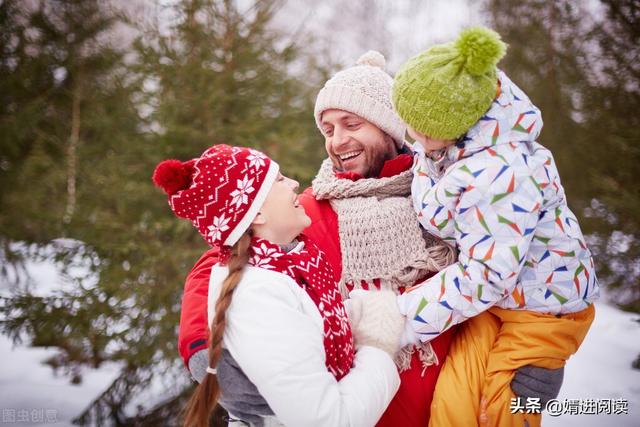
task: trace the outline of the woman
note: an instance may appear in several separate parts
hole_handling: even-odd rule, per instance
[[[351,331],[334,275],[320,250],[300,233],[311,223],[295,193],[298,183],[281,175],[277,164],[260,152],[250,149],[218,145],[209,149],[199,158],[186,162],[168,160],[158,165],[152,180],[169,195],[169,204],[176,215],[190,220],[210,245],[222,248],[219,263],[212,269],[209,292],[208,315],[210,327],[208,374],[195,392],[186,411],[185,426],[206,426],[221,391],[223,407],[225,390],[219,389],[217,368],[237,367],[256,388],[267,404],[243,408],[243,420],[255,425],[293,425],[297,426],[338,425],[373,425],[383,413],[399,386],[399,378],[392,356],[399,348],[399,341],[395,336],[402,330],[402,319],[396,315],[388,316],[381,312],[361,321],[386,325],[377,334],[358,336],[358,350],[354,353]]]

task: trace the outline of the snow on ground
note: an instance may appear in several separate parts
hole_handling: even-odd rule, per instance
[[[56,353],[54,349],[15,347],[8,337],[0,335],[0,404],[0,424],[16,424],[22,426],[39,426],[53,424],[45,421],[56,421],[55,426],[72,426],[71,421],[118,376],[119,367],[114,364],[106,364],[96,370],[84,370],[82,384],[72,385],[67,377],[54,375],[51,367],[42,363],[46,359]],[[28,422],[17,422],[21,419]]]
[[[543,415],[543,425],[568,427],[577,426],[588,426],[635,427],[640,426],[640,370],[631,369],[631,364],[640,353],[640,315],[627,313],[606,304],[596,304],[596,316],[593,324],[579,351],[569,360],[565,370],[564,382],[558,399],[627,399],[629,406],[629,415],[571,415],[565,414],[558,417],[552,417],[547,414]]]
[[[7,336],[0,334],[0,421],[0,425],[39,426],[46,425],[71,426],[71,420],[77,416],[102,392],[117,378],[120,369],[119,365],[112,363],[105,364],[99,369],[82,369],[82,383],[75,385],[70,383],[69,378],[61,374],[56,375],[50,366],[42,363],[58,352],[53,348],[34,348],[15,344]],[[28,281],[21,280],[19,288],[40,296],[48,296],[60,291],[71,291],[75,289],[74,278],[84,277],[84,286],[94,286],[97,282],[97,277],[88,277],[89,265],[80,257],[75,257],[73,266],[67,270],[67,274],[62,274],[61,264],[53,261],[50,256],[61,246],[70,247],[82,244],[81,242],[59,239],[51,246],[39,251],[41,257],[25,260],[25,270],[28,274]],[[10,296],[12,286],[10,282],[23,272],[14,273],[8,280],[0,281],[0,296]],[[29,253],[30,249],[27,245],[16,243],[11,248],[24,253]]]
[[[640,426],[640,370],[632,370],[631,365],[640,352],[640,315],[626,313],[605,303],[599,303],[594,323],[578,353],[567,364],[564,382],[559,399],[626,399],[628,403],[628,415],[562,415],[555,418],[546,413],[543,417],[543,426],[583,427],[596,426],[635,427]],[[46,425],[47,418],[54,417],[58,426],[71,426],[71,420],[75,417],[117,377],[119,365],[107,364],[96,370],[87,369],[83,371],[83,382],[78,385],[72,385],[67,377],[56,375],[43,361],[55,353],[55,349],[32,348],[14,345],[9,338],[0,334],[0,403],[0,424],[17,422],[21,418],[28,421],[16,424],[23,426]],[[37,287],[31,289],[35,294],[46,295],[71,285],[65,282],[55,265],[48,261],[28,261],[27,269]],[[166,396],[172,384],[180,383],[181,372],[176,368],[167,366],[166,373],[162,378],[156,378],[148,388],[144,398],[132,403],[127,409],[128,414],[139,403],[156,401]],[[7,295],[9,290],[7,283],[0,283],[0,294]]]

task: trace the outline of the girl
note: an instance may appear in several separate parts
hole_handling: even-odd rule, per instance
[[[169,195],[169,204],[176,215],[190,220],[210,245],[222,247],[221,262],[211,270],[208,311],[210,330],[208,375],[195,391],[186,411],[185,426],[206,426],[220,394],[220,404],[253,425],[321,426],[371,426],[378,420],[399,386],[399,378],[392,356],[399,348],[398,336],[403,326],[403,318],[392,311],[377,311],[374,316],[360,316],[362,322],[369,323],[382,332],[357,336],[358,351],[354,353],[351,331],[337,285],[322,252],[300,232],[311,222],[299,204],[295,191],[298,183],[281,175],[277,164],[260,152],[251,149],[218,145],[209,149],[199,158],[186,162],[168,160],[159,164],[153,176],[153,181]],[[248,383],[263,401],[247,402],[225,402],[225,387]]]

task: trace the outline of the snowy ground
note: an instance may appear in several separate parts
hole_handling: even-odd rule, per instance
[[[631,370],[631,365],[640,352],[640,325],[637,321],[640,316],[624,312],[605,304],[596,304],[596,317],[591,329],[577,354],[570,359],[566,367],[564,381],[559,400],[570,399],[627,399],[629,407],[627,415],[562,415],[558,417],[552,417],[547,414],[543,416],[543,426],[586,426],[635,427],[640,426],[640,370]]]
[[[597,305],[596,319],[580,350],[567,364],[563,387],[559,399],[626,399],[628,403],[628,415],[563,415],[554,418],[545,413],[543,420],[544,426],[586,426],[635,427],[640,426],[640,370],[633,370],[630,365],[640,352],[640,316],[623,312],[611,306],[602,303]],[[82,384],[72,385],[66,377],[56,376],[49,366],[41,364],[46,359],[54,354],[56,350],[15,346],[7,337],[0,335],[0,400],[0,424],[14,424],[24,426],[39,426],[50,424],[69,427],[72,420],[103,390],[116,378],[119,366],[107,364],[97,370],[84,370]],[[36,294],[46,294],[65,285],[56,276],[56,268],[45,262],[28,264],[28,269],[38,287]],[[153,385],[148,392],[167,392],[166,386]],[[0,284],[0,293],[6,294],[8,290],[5,282]],[[49,284],[41,287],[41,283]]]
[[[117,377],[118,367],[114,365],[105,365],[98,370],[87,370],[83,372],[83,382],[78,385],[71,385],[68,378],[54,375],[50,367],[41,363],[56,352],[52,349],[14,347],[10,339],[5,336],[0,335],[0,403],[0,425],[16,424],[22,426],[33,426],[50,424],[71,426],[71,420],[81,413],[84,408]]]
[[[640,371],[630,369],[631,363],[640,352],[640,323],[634,321],[638,316],[622,312],[610,306],[599,304],[595,322],[580,351],[568,362],[563,388],[559,399],[627,399],[629,404],[629,415],[563,415],[558,417],[544,416],[542,425],[553,426],[597,426],[636,427],[640,425]],[[0,336],[0,391],[0,424],[13,414],[17,416],[20,410],[29,410],[28,420],[32,420],[32,411],[53,411],[58,425],[71,425],[70,421],[104,388],[117,376],[117,366],[106,366],[96,371],[86,371],[81,385],[71,385],[67,378],[56,377],[48,366],[42,365],[42,361],[53,354],[54,350],[14,347],[8,338]],[[17,425],[41,425],[47,423],[29,422]]]

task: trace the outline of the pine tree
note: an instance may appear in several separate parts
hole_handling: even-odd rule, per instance
[[[124,23],[117,11],[100,1],[59,0],[39,3],[5,2],[0,4],[3,43],[0,63],[7,78],[2,80],[1,134],[2,154],[0,238],[3,243],[3,257],[10,262],[20,261],[14,249],[18,241],[32,249],[28,255],[56,259],[71,279],[73,269],[80,263],[87,274],[74,278],[75,288],[42,297],[16,287],[11,297],[2,297],[2,331],[17,340],[26,336],[32,346],[56,347],[60,351],[47,361],[53,368],[67,373],[73,382],[81,382],[83,366],[98,367],[107,360],[123,363],[123,373],[116,383],[125,381],[132,388],[131,372],[142,371],[164,354],[175,354],[174,332],[177,319],[176,310],[170,302],[178,299],[178,290],[167,286],[154,290],[155,301],[145,301],[154,282],[147,263],[152,263],[156,253],[162,257],[167,251],[155,237],[151,213],[166,207],[150,185],[149,177],[154,159],[146,159],[149,150],[140,128],[138,113],[133,101],[137,81],[123,60],[125,52],[113,46],[109,37],[114,27]],[[181,276],[184,272],[170,263],[157,274],[169,281]],[[114,405],[113,418],[120,417],[126,400],[118,400]],[[151,243],[146,247],[138,247],[138,241]]]
[[[16,257],[15,242],[31,245],[36,256],[55,258],[77,286],[42,298],[19,289],[1,301],[2,331],[17,340],[26,336],[34,346],[58,347],[58,353],[47,362],[55,369],[67,374],[73,382],[81,382],[83,366],[99,367],[107,361],[122,365],[119,377],[74,420],[79,424],[153,425],[160,416],[168,424],[178,424],[179,410],[191,388],[178,355],[176,335],[184,277],[206,246],[190,224],[174,217],[167,205],[166,195],[152,186],[150,176],[158,161],[168,158],[188,159],[199,155],[206,147],[221,142],[260,148],[278,160],[284,172],[308,184],[325,154],[312,114],[313,99],[326,69],[307,66],[318,60],[305,56],[296,44],[277,33],[270,24],[278,4],[272,1],[258,1],[243,11],[234,1],[186,1],[169,7],[170,28],[147,28],[131,49],[113,47],[109,37],[116,26],[128,24],[119,11],[100,1],[61,0],[38,3],[35,9],[18,2],[0,2],[2,53],[0,65],[9,77],[0,82],[5,102],[0,108],[2,154],[0,175],[1,197],[0,237],[6,249],[3,253],[7,261]],[[175,383],[175,389],[153,407],[131,415],[130,402],[159,376]],[[87,277],[73,276],[80,265]]]
[[[600,273],[606,280],[611,298],[626,309],[640,313],[640,189],[636,184],[640,159],[640,116],[634,112],[640,111],[640,33],[640,3],[636,0],[601,0],[604,16],[595,22],[590,34],[594,47],[590,67],[592,71],[590,92],[585,96],[586,126],[590,139],[589,149],[592,159],[598,159],[590,175],[589,183],[594,197],[598,202],[588,210],[599,242]]]
[[[317,91],[322,70],[309,70],[304,80],[290,75],[293,67],[306,69],[301,49],[293,40],[286,40],[270,26],[279,1],[257,1],[242,11],[236,1],[194,0],[180,3],[175,8],[176,19],[167,36],[154,29],[138,43],[148,81],[152,87],[148,96],[155,109],[150,119],[159,129],[156,142],[158,148],[164,155],[185,159],[196,156],[210,146],[217,143],[254,147],[264,151],[279,161],[284,172],[306,183],[313,177],[325,152],[313,121],[312,102]]]

